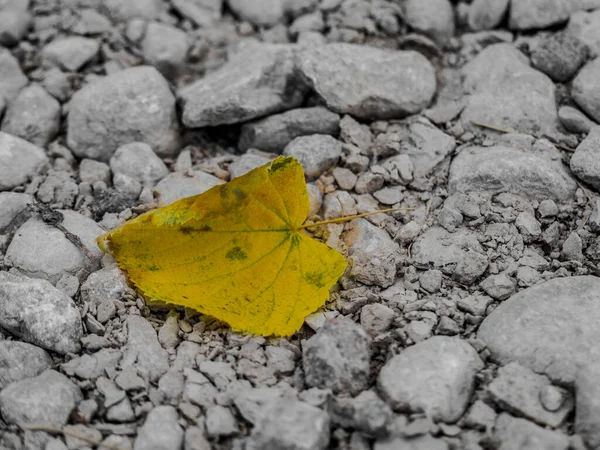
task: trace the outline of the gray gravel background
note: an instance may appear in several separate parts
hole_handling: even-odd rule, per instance
[[[600,449],[600,125],[600,0],[1,0],[0,13],[0,449],[243,450],[469,450]],[[144,211],[202,192],[267,162],[280,153],[300,159],[310,186],[311,214],[327,219],[394,206],[414,209],[327,227],[321,238],[347,255],[350,266],[324,309],[307,317],[304,327],[288,340],[235,334],[222,324],[189,310],[148,307],[112,261],[94,244],[94,238]]]

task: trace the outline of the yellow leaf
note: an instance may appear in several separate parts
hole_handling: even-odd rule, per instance
[[[132,283],[148,297],[168,303],[185,306],[224,321],[236,330],[262,335],[290,335],[300,328],[306,316],[322,306],[329,295],[329,290],[343,273],[347,262],[338,252],[311,238],[302,226],[308,215],[309,201],[302,167],[294,157],[279,157],[273,161],[223,185],[216,186],[202,194],[182,199],[172,204],[149,212],[98,238],[99,247],[113,255]]]

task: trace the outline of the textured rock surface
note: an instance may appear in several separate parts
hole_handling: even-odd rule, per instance
[[[34,176],[39,167],[48,161],[47,156],[41,148],[26,141],[16,136],[4,132],[0,132],[0,191],[9,190],[25,182]]]

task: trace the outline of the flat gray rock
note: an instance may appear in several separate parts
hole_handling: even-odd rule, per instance
[[[113,174],[121,173],[139,182],[142,186],[152,188],[161,180],[169,174],[169,170],[164,163],[153,151],[150,145],[140,142],[133,142],[119,147],[112,156],[110,160],[110,167]]]
[[[13,382],[34,377],[46,370],[52,367],[54,363],[50,355],[44,350],[36,346],[24,342],[3,340],[5,341],[0,341],[0,390]]]
[[[127,327],[127,343],[123,350],[123,358],[121,364],[122,367],[126,367],[133,366],[144,379],[148,382],[154,382],[169,369],[168,353],[163,349],[158,340],[156,332],[152,326],[147,320],[140,316],[129,316],[126,321]]]
[[[307,385],[324,389],[331,389],[335,392],[348,392],[354,395],[366,388],[370,370],[369,364],[370,354],[370,339],[364,329],[359,325],[347,319],[329,321],[312,337],[307,341],[303,348],[303,366]]]
[[[330,419],[327,413],[316,407],[294,399],[283,399],[270,403],[256,423],[247,442],[246,449],[251,450],[278,450],[282,449],[295,450],[325,450],[328,446],[330,438]]]
[[[34,201],[32,196],[28,194],[11,192],[0,192],[0,234],[6,234],[16,230],[19,227],[29,218],[32,213],[29,209],[29,207]]]
[[[48,159],[43,149],[25,140],[13,135],[0,131],[0,191],[10,190],[17,186],[26,182],[35,175],[37,171],[43,164],[48,163]],[[0,67],[2,67],[1,55],[0,57]]]
[[[143,142],[149,144],[158,155],[172,155],[178,151],[178,124],[175,108],[175,99],[166,80],[154,67],[140,66],[123,70],[99,79],[85,86],[75,93],[71,101],[67,125],[67,144],[77,157],[94,159],[107,162],[119,146],[132,142]]]
[[[526,449],[532,447],[547,450],[566,450],[570,448],[568,436],[562,433],[541,427],[525,419],[520,418],[516,418],[506,413],[501,413],[496,420],[494,430],[494,437],[500,444],[497,450],[503,450]]]
[[[576,177],[598,190],[600,189],[600,126],[594,126],[590,131],[586,138],[577,146],[576,150],[573,154],[570,163],[571,170]]]
[[[38,84],[31,84],[20,91],[19,95],[16,98],[8,107],[2,122],[2,131],[22,138],[37,146],[44,147],[55,137],[59,130],[61,113],[61,108],[59,102]]]
[[[584,367],[597,352],[597,343],[600,338],[600,330],[596,325],[600,317],[597,298],[600,291],[600,279],[593,276],[578,276],[566,278],[557,278],[521,291],[506,300],[483,321],[478,332],[478,338],[485,342],[493,360],[503,365],[514,361],[538,373],[547,375],[550,379],[562,383],[572,383],[580,367]]]
[[[456,422],[467,409],[475,384],[475,376],[484,366],[476,350],[465,341],[457,337],[435,336],[409,347],[388,361],[381,370],[377,379],[377,386],[384,400],[388,402],[393,409],[399,412],[423,412],[432,419],[447,422]]]
[[[530,151],[523,151],[509,147],[495,146],[493,147],[471,147],[463,149],[454,159],[450,168],[449,185],[449,193],[458,193],[481,192],[492,194],[507,192],[538,200],[552,199],[564,202],[572,198],[577,188],[577,184],[564,168],[560,160],[554,161]]]
[[[175,27],[157,22],[152,22],[148,24],[144,38],[141,44],[142,50],[142,54],[146,63],[155,67],[167,78],[174,78],[184,69],[191,41],[185,32]]]
[[[440,45],[445,46],[453,36],[455,31],[455,21],[453,5],[447,0],[408,0],[402,3],[402,8],[403,18],[410,27],[430,37]]]
[[[7,47],[11,47],[17,44],[27,32],[31,24],[32,18],[29,12],[29,1],[9,0],[3,3],[3,7],[0,11],[0,45]]]
[[[79,238],[84,248],[80,248],[70,241],[61,230],[45,223],[40,217],[33,217],[20,227],[11,242],[6,252],[6,260],[28,276],[45,279],[54,284],[65,274],[74,275],[81,279],[86,278],[90,271],[98,270],[102,254],[94,239],[105,232],[93,220],[71,210],[59,210],[63,217],[62,225],[65,229]]]
[[[395,280],[400,247],[398,243],[394,242],[388,233],[365,219],[358,219],[353,221],[349,230],[344,236],[344,240],[349,249],[348,258],[351,267],[350,276],[364,284],[385,287],[391,286]]]
[[[327,135],[317,134],[297,137],[288,144],[283,151],[283,155],[288,156],[292,156],[299,160],[303,168],[307,180],[311,181],[316,179],[332,167],[336,165],[342,154],[342,143],[331,136]]]
[[[4,420],[9,423],[17,424],[22,423],[60,427],[66,424],[71,412],[83,397],[79,388],[65,376],[53,370],[48,370],[35,377],[17,381],[4,388],[0,393],[0,411]]]
[[[272,160],[267,157],[252,153],[246,152],[237,158],[229,164],[228,169],[231,179],[241,176],[247,173],[252,170],[270,162]]]
[[[440,227],[431,227],[415,240],[412,249],[413,259],[417,267],[426,268],[432,267],[438,269],[465,284],[471,284],[484,273],[488,265],[488,260],[484,250],[481,246],[475,233],[466,229],[461,229],[452,234]]]
[[[22,71],[16,58],[7,50],[2,49],[0,52],[0,95],[5,101],[9,102],[16,98],[22,88],[28,84],[29,80]]]
[[[575,102],[592,118],[597,122],[600,122],[600,93],[596,87],[596,83],[600,74],[600,58],[596,58],[585,65],[579,72],[572,83],[571,94]]]
[[[600,25],[600,10],[595,10],[591,11],[578,11],[572,14],[569,19],[568,25],[565,32],[576,38],[585,44],[588,48],[592,57],[600,56],[600,33],[599,29]],[[597,0],[592,0],[599,6],[600,4]]]
[[[281,153],[287,144],[297,137],[306,135],[319,134],[328,134],[334,136],[338,135],[340,118],[338,114],[332,112],[324,107],[318,106],[316,107],[300,108],[277,114],[255,121],[247,123],[242,126],[238,143],[238,149],[242,151],[253,148],[268,152]]]
[[[464,80],[463,86],[468,95],[467,104],[460,115],[464,127],[477,133],[483,133],[487,131],[473,124],[472,120],[504,128],[515,129],[520,132],[540,135],[545,133],[556,134],[558,120],[555,102],[555,85],[548,76],[530,67],[527,58],[518,50],[510,44],[501,43],[488,46],[462,68]]]
[[[402,437],[389,437],[375,442],[374,445],[373,450],[448,450],[449,448],[448,444],[441,439],[437,439],[427,434],[425,435],[421,435],[410,439],[406,439]]]
[[[98,306],[103,302],[113,300],[122,300],[123,295],[134,292],[129,286],[125,274],[117,267],[106,267],[90,274],[81,287],[80,291],[82,300]]]
[[[468,25],[473,30],[483,30],[492,29],[500,24],[506,13],[510,0],[475,0],[469,5],[468,16]]]
[[[138,0],[134,1],[128,0],[102,0],[102,4],[114,21],[120,22],[124,22],[130,19],[137,18],[148,20],[158,19],[165,10],[166,5],[160,0]]]
[[[71,36],[63,38],[58,38],[45,45],[41,51],[42,58],[45,65],[50,66],[54,65],[68,72],[76,72],[82,67],[96,56],[100,48],[99,42],[94,39],[77,36]]]
[[[177,97],[182,109],[182,120],[185,126],[192,128],[243,122],[296,107],[301,104],[307,89],[299,78],[294,59],[296,51],[294,46],[279,44],[252,44],[236,53],[225,65],[201,79],[178,90]]]
[[[183,16],[187,18],[199,27],[212,25],[220,19],[222,15],[223,0],[173,0],[172,4],[177,11]]]
[[[599,0],[553,0],[541,2],[537,0],[511,0],[509,19],[509,27],[512,29],[521,30],[542,29],[565,21],[569,18],[571,14],[579,10],[599,8],[600,4]]]
[[[0,272],[0,327],[20,337],[25,341],[55,352],[62,354],[79,351],[81,347],[80,340],[83,332],[80,314],[73,300],[46,281],[15,276],[6,272]]]
[[[575,423],[575,432],[582,436],[587,445],[591,448],[598,448],[600,444],[600,366],[595,360],[589,364],[581,367],[576,376],[574,384],[576,406]]]
[[[436,90],[436,81],[434,68],[428,60],[419,53],[412,51],[394,51],[343,43],[336,43],[321,46],[306,48],[298,56],[299,71],[331,110],[367,120],[398,118],[419,112],[429,104]],[[352,77],[348,77],[347,73],[352,73]]]
[[[285,0],[257,0],[250,2],[243,0],[227,0],[228,6],[239,19],[247,21],[254,25],[262,27],[270,27],[283,20],[287,4]]]
[[[542,39],[540,43],[533,48],[531,52],[531,62],[534,67],[548,75],[554,80],[560,82],[564,82],[570,79],[577,71],[586,60],[588,56],[588,48],[584,42],[571,34],[564,32],[551,35],[546,38]]]
[[[206,192],[209,189],[217,185],[225,183],[220,178],[202,171],[193,171],[190,175],[178,172],[171,173],[160,181],[153,189],[154,194],[157,199],[159,206],[166,206],[182,198],[188,197]]]
[[[183,441],[184,433],[181,427],[178,423],[178,412],[173,406],[165,405],[161,405],[152,409],[148,414],[143,425],[139,429],[133,448],[135,450],[149,450],[176,449],[181,448]]]

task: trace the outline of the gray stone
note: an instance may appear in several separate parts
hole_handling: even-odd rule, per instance
[[[65,208],[70,210],[73,206],[76,198],[79,192],[78,186],[71,173],[67,171],[61,170],[50,169],[42,183],[39,186],[37,190],[37,197],[39,201],[48,204],[55,208]]]
[[[518,30],[540,29],[566,21],[569,17],[571,13],[578,9],[590,8],[594,0],[575,1],[571,0],[553,0],[542,2],[535,0],[511,0],[511,4],[509,18],[509,28]]]
[[[290,397],[290,393],[279,387],[262,387],[258,388],[251,388],[241,389],[233,394],[233,401],[238,410],[243,418],[255,426],[265,415],[271,403],[279,403],[285,399]]]
[[[364,329],[350,320],[346,319],[328,321],[312,338],[307,341],[303,348],[303,366],[307,385],[312,387],[327,388],[331,389],[335,392],[347,392],[355,394],[366,388],[369,376],[370,340]]]
[[[600,333],[595,325],[600,318],[596,306],[596,296],[600,289],[600,281],[591,275],[565,278],[557,278],[521,291],[506,300],[487,317],[480,326],[477,337],[485,342],[494,361],[504,365],[514,361],[538,373],[547,375],[553,380],[562,384],[572,382],[578,371],[594,357]]]
[[[126,0],[102,0],[102,6],[106,9],[113,20],[119,22],[124,22],[130,19],[137,18],[151,20],[159,18],[166,8],[166,5],[160,0],[138,0],[134,1]]]
[[[231,179],[241,176],[247,173],[252,170],[270,162],[270,159],[260,155],[252,153],[246,153],[235,159],[228,167],[230,174]]]
[[[158,384],[158,391],[161,397],[164,401],[173,405],[177,405],[181,402],[185,385],[184,375],[179,371],[175,369],[170,369],[160,377]]]
[[[205,426],[208,437],[216,438],[230,436],[238,433],[239,431],[235,418],[228,408],[218,405],[214,405],[206,408]]]
[[[179,328],[178,313],[174,314],[169,314],[163,324],[159,330],[158,335],[158,339],[162,346],[166,349],[172,348],[176,348],[181,340],[179,336]]]
[[[311,181],[317,178],[329,169],[336,165],[342,154],[342,143],[328,135],[323,135],[317,134],[297,137],[288,144],[283,151],[283,155],[288,156],[292,156],[299,160],[303,167],[307,180]]]
[[[449,0],[408,0],[402,3],[402,15],[407,24],[412,28],[430,37],[439,44],[447,47],[449,39],[453,37],[455,31],[454,12],[453,7]]]
[[[126,69],[99,79],[78,90],[71,100],[67,126],[67,144],[77,157],[108,161],[118,147],[131,142],[143,142],[149,144],[159,156],[172,155],[178,151],[178,124],[175,108],[175,100],[166,81],[154,67],[142,66]]]
[[[541,401],[542,389],[551,385],[550,381],[544,376],[536,373],[516,363],[511,363],[500,368],[496,378],[488,385],[487,389],[493,400],[505,410],[514,414],[534,421],[542,425],[557,428],[562,424],[573,409],[573,400],[568,393],[556,410],[550,411],[545,408]]]
[[[95,57],[99,50],[99,43],[97,40],[78,36],[68,36],[70,37],[59,38],[54,40],[43,47],[41,54],[45,65],[50,66],[55,65],[63,70],[71,72],[76,72]]]
[[[575,420],[575,431],[584,438],[585,441],[590,448],[597,448],[600,444],[600,430],[599,426],[600,410],[600,399],[599,366],[595,360],[580,367],[576,374],[574,382],[576,407]]]
[[[373,143],[373,137],[369,128],[367,125],[361,124],[349,115],[345,115],[340,121],[340,139],[349,144],[351,144],[359,148],[361,152],[368,152]]]
[[[330,438],[330,422],[328,414],[316,407],[294,399],[282,399],[281,401],[271,402],[256,423],[245,447],[249,450],[278,450],[282,449],[295,450],[325,450],[328,446]]]
[[[361,194],[370,194],[380,190],[383,186],[385,182],[383,175],[371,172],[366,172],[359,176],[356,183],[355,188],[356,193]]]
[[[348,258],[351,263],[350,277],[366,284],[387,287],[391,286],[395,279],[400,246],[392,240],[387,232],[364,219],[358,219],[352,222],[350,230],[345,235],[345,241],[349,248]]]
[[[61,230],[45,223],[41,218],[33,217],[19,228],[6,252],[6,260],[28,276],[45,279],[54,284],[65,274],[72,274],[83,280],[89,272],[98,269],[102,253],[94,240],[105,232],[94,221],[73,211],[67,210],[59,210],[63,217],[61,224],[66,230],[79,238],[83,247],[81,248],[70,241]]]
[[[184,450],[211,450],[212,448],[209,441],[206,438],[201,428],[196,426],[191,426],[186,428],[185,432],[184,443]]]
[[[22,88],[27,85],[29,80],[22,71],[16,58],[13,57],[9,50],[0,50],[0,96],[9,103],[16,98]]]
[[[410,221],[401,227],[396,237],[396,239],[402,242],[410,242],[414,239],[420,234],[421,230],[421,226],[418,222],[414,221]]]
[[[536,46],[532,49],[531,56],[532,65],[549,76],[554,80],[560,82],[564,82],[570,79],[585,62],[588,55],[588,50],[586,46],[582,41],[568,33],[564,32],[551,35],[544,39]]]
[[[597,57],[600,53],[600,34],[598,31],[598,27],[600,27],[600,11],[595,10],[593,11],[578,11],[571,15],[569,21],[566,32],[583,42],[588,48],[592,57]],[[600,5],[596,2],[596,8]]]
[[[17,44],[25,35],[31,23],[31,16],[28,11],[30,3],[29,0],[24,1],[16,0],[8,0],[3,2],[0,8],[0,45],[7,47],[11,47]]]
[[[510,0],[474,0],[470,5],[468,11],[468,24],[471,29],[475,31],[492,29],[499,25],[506,14]]]
[[[63,429],[65,432],[65,440],[68,449],[79,449],[89,445],[90,441],[100,442],[102,439],[102,433],[98,430],[82,424],[75,425],[66,425]]]
[[[119,423],[126,422],[130,422],[135,420],[135,414],[132,407],[131,402],[127,397],[122,400],[108,408],[106,415],[106,420]]]
[[[572,198],[577,188],[577,184],[564,168],[560,160],[555,161],[545,157],[539,156],[532,152],[524,152],[513,148],[498,146],[492,147],[471,147],[463,149],[453,161],[450,169],[449,184],[449,193],[486,192],[490,194],[509,192],[529,198],[541,200],[549,198],[560,201],[565,201]]]
[[[133,391],[145,389],[147,386],[144,380],[138,375],[136,370],[131,367],[127,367],[115,378],[115,382],[117,386],[126,391]]]
[[[204,408],[208,408],[216,403],[216,399],[219,393],[217,389],[207,380],[203,384],[192,382],[188,377],[188,381],[185,383],[183,393],[183,398],[187,401]]]
[[[43,165],[48,163],[48,159],[43,149],[23,139],[4,132],[0,132],[0,191],[10,190],[26,182],[35,175],[38,169]],[[0,67],[2,67],[2,62],[0,56]],[[2,79],[0,72],[0,80]]]
[[[475,385],[475,376],[484,366],[475,349],[462,339],[456,337],[434,336],[405,349],[402,353],[393,357],[382,368],[377,379],[377,387],[384,398],[395,411],[423,412],[432,419],[451,423],[459,419],[466,410]]]
[[[586,137],[577,147],[571,158],[570,165],[571,171],[581,180],[589,184],[597,190],[600,190],[600,162],[597,161],[600,154],[600,126],[594,126]]]
[[[112,24],[109,18],[92,8],[87,8],[83,7],[78,10],[79,21],[73,26],[72,31],[75,33],[82,35],[96,35],[110,32],[112,28]]]
[[[178,415],[177,411],[174,407],[166,405],[160,405],[151,410],[146,418],[144,423],[139,429],[134,445],[134,450],[153,450],[176,449],[180,449],[183,442],[184,433],[178,422]]]
[[[155,67],[167,78],[172,78],[178,75],[183,69],[185,65],[190,44],[188,37],[185,32],[172,26],[156,22],[152,22],[148,24],[145,36],[141,44],[142,54],[146,63]]]
[[[29,205],[33,204],[33,199],[31,195],[21,193],[9,192],[0,192],[0,234],[7,234],[13,232],[26,221],[30,216]]]
[[[115,152],[110,159],[110,168],[114,174],[121,173],[139,182],[145,187],[153,187],[161,180],[169,174],[169,170],[164,163],[152,150],[149,144],[139,142],[133,142],[119,147]]]
[[[235,370],[228,363],[224,362],[205,360],[198,363],[200,372],[201,372],[217,387],[222,390],[226,388],[229,384],[237,378]]]
[[[305,48],[299,56],[299,69],[316,92],[333,111],[368,120],[398,118],[419,112],[429,104],[436,90],[436,81],[433,66],[419,53],[412,51],[393,51],[378,49],[372,47],[341,43],[335,43],[322,46]],[[347,77],[346,73],[352,73],[353,77]]]
[[[30,279],[26,277],[18,277],[6,272],[0,272],[0,326],[6,330],[20,337],[26,341],[52,351],[62,354],[79,351],[81,346],[79,341],[82,335],[82,326],[79,312],[72,299],[68,297],[45,280]]]
[[[51,68],[45,72],[44,77],[42,81],[42,85],[47,92],[58,100],[64,102],[68,100],[72,93],[72,88],[70,80],[67,74],[56,68]]]
[[[124,348],[123,353],[123,358],[121,364],[123,368],[131,366],[135,368],[141,377],[148,382],[156,381],[169,368],[167,352],[163,349],[158,341],[157,335],[151,324],[147,320],[140,316],[129,316],[126,321],[127,327],[127,343]]]
[[[390,187],[385,187],[373,193],[373,197],[374,197],[381,203],[385,205],[391,206],[401,202],[404,197],[404,188],[400,186],[394,186]]]
[[[250,44],[250,47],[239,52],[223,66],[202,79],[178,90],[177,96],[182,108],[182,120],[184,125],[191,128],[243,122],[296,107],[300,105],[306,91],[304,84],[299,80],[294,60],[295,48],[288,45],[262,44]]]
[[[10,384],[0,392],[0,411],[5,422],[16,424],[31,424],[61,427],[67,423],[71,412],[83,397],[79,388],[65,376],[53,370],[46,370],[36,377],[24,379]]]
[[[558,111],[558,116],[561,123],[566,130],[573,133],[588,134],[593,127],[597,124],[576,108],[569,106],[561,106]]]
[[[46,146],[56,135],[59,129],[61,108],[59,102],[49,94],[38,84],[33,84],[21,90],[19,94],[13,102],[9,105],[2,122],[2,131],[24,139],[35,145],[42,147]]]
[[[200,194],[217,185],[225,183],[221,179],[202,171],[193,171],[190,175],[176,172],[170,174],[158,183],[153,190],[158,202],[158,206],[166,206],[180,199]]]
[[[596,199],[593,204],[593,208],[591,213],[588,219],[588,224],[592,230],[592,231],[596,232],[600,232],[600,199]],[[0,196],[0,207],[3,203],[1,193]],[[2,229],[1,223],[2,225],[2,219],[0,219],[0,233]]]
[[[381,440],[376,441],[372,450],[448,450],[449,448],[448,444],[444,441],[440,439],[437,439],[429,435],[422,436],[418,436],[408,439],[401,437],[391,437]]]
[[[53,360],[47,352],[40,348],[30,344],[22,342],[5,340],[0,342],[0,390],[13,382],[34,377],[46,370],[51,368],[53,364]]]
[[[122,357],[122,353],[120,350],[104,348],[92,354],[83,354],[82,356],[75,358],[64,364],[60,367],[67,375],[71,376],[75,375],[81,379],[90,380],[95,380],[100,377],[107,375],[106,371],[114,372]]]
[[[265,348],[265,352],[267,359],[267,366],[273,369],[276,373],[283,374],[290,374],[295,371],[296,366],[295,362],[296,356],[292,351],[286,348],[269,345]]]
[[[389,431],[389,427],[393,420],[393,413],[390,407],[372,390],[362,391],[352,402],[352,406],[354,411],[353,418],[353,426],[367,435],[375,437],[386,436]]]
[[[442,272],[435,269],[424,271],[419,277],[419,282],[421,287],[428,292],[433,293],[438,292],[441,288],[443,276]]]
[[[583,248],[583,243],[581,238],[576,231],[572,231],[564,242],[562,246],[561,256],[564,260],[569,261],[583,261],[584,257],[582,252]]]
[[[596,84],[597,80],[600,75],[600,58],[596,58],[584,66],[572,82],[571,93],[572,98],[581,108],[585,112],[597,122],[600,122],[600,94],[596,88]]]
[[[182,15],[198,26],[210,26],[220,20],[222,13],[223,0],[173,0],[172,3],[175,9]]]
[[[360,317],[360,323],[369,334],[373,336],[388,330],[392,324],[395,314],[391,308],[379,303],[375,303],[371,304],[368,304],[362,307]]]
[[[570,448],[568,435],[559,432],[543,428],[524,419],[514,417],[506,413],[501,413],[496,420],[494,432],[494,438],[501,443],[497,450],[509,450],[518,449],[537,448],[547,450],[566,450]]]
[[[464,422],[466,426],[479,430],[491,430],[494,425],[496,418],[496,413],[493,408],[488,405],[481,400],[476,400],[470,408],[464,418]]]
[[[505,300],[513,294],[515,290],[515,281],[505,274],[501,273],[496,275],[491,275],[481,282],[480,287],[491,297],[498,300]]]
[[[122,300],[123,295],[134,292],[129,287],[125,274],[117,267],[107,267],[91,274],[82,285],[81,290],[81,294],[82,300],[93,304],[97,306],[106,301],[115,300]]]
[[[110,167],[105,163],[89,159],[84,159],[80,162],[79,171],[79,177],[81,181],[92,185],[97,182],[101,181],[108,185],[111,180],[111,174]]]
[[[478,133],[489,132],[473,124],[473,121],[487,123],[502,128],[515,129],[523,133],[540,134],[556,134],[558,121],[555,99],[555,85],[549,77],[530,67],[527,58],[510,44],[501,43],[488,46],[462,68],[462,74],[464,78],[463,86],[468,96],[466,105],[461,114],[461,121],[465,129]]]
[[[277,153],[281,153],[286,146],[296,137],[315,134],[326,134],[336,136],[339,131],[339,115],[330,111],[326,107],[316,106],[318,107],[300,108],[277,114],[255,121],[244,124],[241,129],[238,144],[238,149],[244,151],[250,148],[256,148],[263,151]]]
[[[229,7],[239,19],[246,21],[254,25],[262,27],[270,27],[275,25],[284,19],[286,4],[285,0],[257,0],[252,2],[248,2],[243,0],[226,0]]]
[[[439,227],[431,227],[415,240],[412,249],[414,262],[418,267],[425,268],[432,266],[453,277],[464,284],[471,284],[484,273],[488,265],[488,260],[483,249],[479,243],[476,234],[466,229],[461,229],[454,233],[450,233]]]

